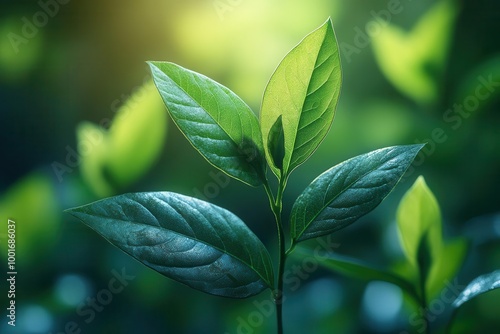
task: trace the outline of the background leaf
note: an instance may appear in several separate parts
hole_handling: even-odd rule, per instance
[[[272,286],[273,278],[272,266],[268,252],[260,241],[240,219],[230,212],[214,205],[200,200],[169,192],[127,194],[106,199],[67,211],[80,219],[110,242],[141,262],[168,277],[183,283],[191,287],[211,294],[236,298],[242,298],[254,295]]]
[[[261,134],[257,118],[250,108],[234,93],[220,84],[202,75],[168,62],[149,62],[155,83],[172,118],[179,128],[195,148],[213,165],[229,175],[251,186],[260,186],[265,178],[265,165]]]
[[[372,36],[372,44],[375,56],[382,71],[390,82],[400,91],[407,96],[420,103],[431,103],[436,101],[439,95],[439,89],[440,78],[443,71],[453,31],[453,25],[458,12],[453,0],[442,0],[436,2],[411,30],[407,32],[391,23],[381,27],[381,31]]]
[[[424,179],[421,175],[402,198],[397,211],[397,221],[400,240],[405,255],[414,273],[420,273],[420,282],[424,281],[426,296],[427,300],[431,300],[441,292],[446,281],[452,279],[461,267],[465,258],[468,246],[467,240],[463,238],[457,238],[445,244],[442,235],[442,221],[438,203],[432,192],[426,184]],[[427,259],[424,267],[419,258],[419,254],[426,254]]]
[[[466,302],[474,298],[479,295],[487,292],[492,290],[500,288],[500,270],[496,270],[496,271],[486,274],[480,276],[471,281],[464,290],[460,294],[457,298],[453,303],[453,307],[457,308]]]
[[[340,60],[337,43],[331,21],[329,20],[319,28],[307,36],[293,49],[283,59],[271,77],[264,93],[260,118],[266,158],[273,171],[276,175],[281,175],[281,171],[275,164],[268,146],[269,133],[279,117],[281,116],[284,131],[285,153],[283,164],[283,174],[287,175],[295,168],[306,160],[316,149],[326,135],[332,123],[341,87],[341,73]]]
[[[373,267],[357,259],[352,258],[335,254],[322,254],[318,263],[323,267],[346,276],[366,281],[378,280],[388,282],[398,286],[412,296],[416,301],[419,298],[412,284],[399,276],[386,270]],[[314,251],[300,247],[293,255],[300,256],[317,256]]]
[[[441,216],[438,204],[433,194],[427,186],[423,177],[421,175],[406,193],[401,200],[397,210],[397,221],[400,240],[404,252],[409,262],[418,270],[418,248],[422,241],[421,239],[425,236],[429,239],[425,244],[428,245],[431,258],[433,262],[441,256],[442,243],[442,237]]]
[[[61,205],[58,200],[58,188],[52,183],[51,176],[41,172],[37,171],[27,175],[14,184],[0,196],[0,218],[4,224],[0,233],[0,238],[3,250],[0,256],[7,264],[7,223],[9,218],[16,222],[16,266],[28,270],[39,261],[43,261],[50,252],[55,249],[61,232]]]
[[[83,121],[77,128],[78,152],[81,158],[80,170],[85,181],[97,196],[109,196],[128,186],[141,177],[153,164],[159,156],[164,146],[167,128],[167,120],[161,99],[152,81],[148,81],[139,88],[118,110],[108,132],[103,126]]]
[[[292,209],[291,218],[291,229],[292,245],[300,241],[331,233],[346,227],[375,208],[390,192],[396,185],[423,145],[417,145],[397,146],[381,149],[349,159],[329,169],[314,180],[297,199]]]
[[[443,289],[445,282],[453,279],[463,264],[466,256],[469,244],[467,240],[463,238],[457,238],[444,244],[439,258],[436,259],[432,264],[426,280],[426,294],[429,300],[436,297]]]

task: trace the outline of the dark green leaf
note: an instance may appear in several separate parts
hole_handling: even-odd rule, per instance
[[[179,128],[195,148],[213,165],[229,175],[251,186],[260,186],[265,178],[265,162],[258,119],[249,107],[234,93],[220,84],[202,75],[168,62],[149,62],[155,83],[172,118]]]
[[[420,241],[417,254],[417,260],[419,272],[420,279],[424,282],[423,285],[425,285],[426,278],[427,278],[433,263],[429,245],[428,242],[428,238],[425,234]]]
[[[313,256],[318,259],[318,263],[322,266],[340,274],[362,280],[369,281],[376,280],[388,282],[398,286],[409,294],[418,301],[418,296],[412,284],[397,275],[386,270],[373,267],[357,259],[352,258],[335,254],[323,254],[319,255],[317,252],[310,250],[306,250],[302,248],[298,248],[294,255]]]
[[[341,75],[340,58],[337,43],[331,21],[327,22],[304,38],[294,49],[289,52],[279,65],[270,80],[266,88],[263,99],[260,118],[266,158],[273,172],[278,176],[282,174],[286,176],[295,168],[302,163],[314,152],[326,135],[330,128],[333,120],[341,86]],[[270,138],[269,133],[281,115],[283,124],[285,152],[282,172],[274,163],[273,155],[267,142]]]
[[[191,287],[211,294],[236,298],[242,298],[254,295],[273,285],[273,274],[270,256],[262,243],[238,217],[226,210],[209,203],[189,197],[167,192],[128,194],[109,198],[67,211],[81,220],[113,244],[149,267],[168,277],[183,283]]]
[[[500,288],[500,270],[496,270],[496,271],[486,274],[480,276],[471,281],[467,286],[460,294],[457,298],[453,303],[453,307],[457,308],[466,302],[472,299],[481,294],[488,292],[488,291]]]
[[[416,145],[398,146],[381,149],[349,159],[323,173],[311,183],[297,199],[292,209],[291,216],[291,229],[292,245],[300,241],[328,234],[344,228],[372,210],[385,198],[396,185],[423,145]]]
[[[273,163],[278,169],[282,170],[283,164],[283,159],[285,154],[284,139],[284,135],[282,123],[282,115],[280,115],[272,127],[269,133],[268,145],[271,156]]]

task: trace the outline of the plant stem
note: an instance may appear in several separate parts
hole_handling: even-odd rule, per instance
[[[425,310],[427,310],[427,296],[426,291],[425,280],[425,276],[421,272],[420,277],[421,298],[421,307]],[[426,328],[425,332],[426,334],[430,334],[431,333],[430,324],[428,317],[427,311],[424,314],[425,328]]]
[[[274,301],[276,309],[277,323],[277,334],[283,334],[282,306],[283,304],[283,278],[286,259],[285,239],[283,231],[282,216],[282,206],[283,194],[286,183],[286,177],[280,179],[277,194],[275,200],[268,184],[265,184],[265,189],[270,201],[271,208],[275,217],[278,235],[279,255],[279,260],[277,282],[277,287],[273,294],[274,296]]]

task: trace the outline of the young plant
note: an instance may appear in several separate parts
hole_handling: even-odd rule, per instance
[[[458,294],[455,287],[450,283],[454,278],[465,260],[468,247],[468,242],[465,238],[459,237],[449,241],[442,240],[442,221],[438,202],[421,175],[404,196],[399,205],[396,216],[401,248],[405,255],[404,261],[395,265],[390,269],[377,268],[357,259],[330,254],[320,262],[322,266],[340,274],[367,281],[376,280],[388,282],[398,286],[405,292],[417,310],[411,314],[408,320],[417,333],[423,333],[439,332],[439,326],[432,325],[442,319],[446,323],[448,332],[451,330],[459,308],[465,303],[483,293],[500,288],[500,270],[479,276],[466,286],[464,290]],[[310,256],[312,252],[309,248],[301,248],[295,255]],[[445,306],[451,309],[451,316],[445,310]]]
[[[246,298],[270,288],[275,301],[278,333],[282,333],[283,276],[286,260],[299,242],[335,232],[349,225],[375,208],[396,185],[423,145],[395,146],[381,149],[349,159],[331,168],[316,178],[295,201],[290,216],[290,236],[284,236],[282,213],[284,192],[291,172],[311,156],[327,134],[333,121],[341,87],[341,68],[339,52],[331,21],[327,20],[322,26],[308,35],[286,55],[270,79],[264,94],[259,121],[250,108],[231,90],[204,76],[168,62],[149,62],[154,80],[173,121],[194,147],[214,166],[233,178],[253,187],[263,186],[275,219],[279,249],[278,268],[273,268],[270,253],[255,234],[234,214],[222,208],[198,199],[170,192],[133,193],[109,198],[67,211],[81,220],[116,246],[149,267],[168,277],[201,291],[215,295],[236,298]],[[273,189],[268,181],[267,167],[277,176],[277,189]]]

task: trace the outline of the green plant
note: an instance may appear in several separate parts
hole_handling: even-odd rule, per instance
[[[395,187],[423,145],[412,145],[388,147],[355,157],[338,164],[317,177],[296,200],[291,210],[289,239],[284,236],[282,215],[283,195],[291,172],[311,156],[327,134],[333,121],[341,86],[341,66],[337,43],[330,19],[309,35],[285,56],[270,79],[264,94],[259,121],[250,108],[234,93],[227,88],[202,75],[168,62],[149,62],[154,80],[173,121],[195,148],[215,167],[232,177],[250,186],[263,186],[275,219],[279,249],[277,275],[268,251],[255,234],[234,214],[224,209],[201,200],[170,192],[133,193],[109,198],[67,211],[81,220],[113,244],[141,262],[164,275],[206,293],[233,298],[246,298],[270,288],[275,302],[278,333],[282,333],[283,276],[286,260],[300,242],[335,232],[349,225],[375,208]],[[277,178],[277,189],[273,190],[268,178],[268,167]]]
[[[438,318],[446,318],[448,313],[444,312],[446,307],[451,307],[452,315],[447,320],[448,332],[452,327],[457,311],[464,303],[477,296],[500,287],[500,270],[477,277],[457,295],[456,291],[460,286],[451,286],[453,280],[463,263],[467,254],[468,244],[467,239],[460,237],[444,242],[442,235],[442,220],[438,202],[421,175],[402,198],[397,211],[397,224],[400,240],[400,245],[405,255],[404,261],[395,264],[389,269],[375,267],[360,260],[342,256],[330,254],[324,257],[320,263],[324,267],[340,274],[367,281],[376,280],[388,282],[400,287],[407,295],[415,310],[409,317],[409,323],[417,333],[431,333],[432,323],[436,322]],[[311,255],[312,251],[303,246],[296,254],[303,256]]]

